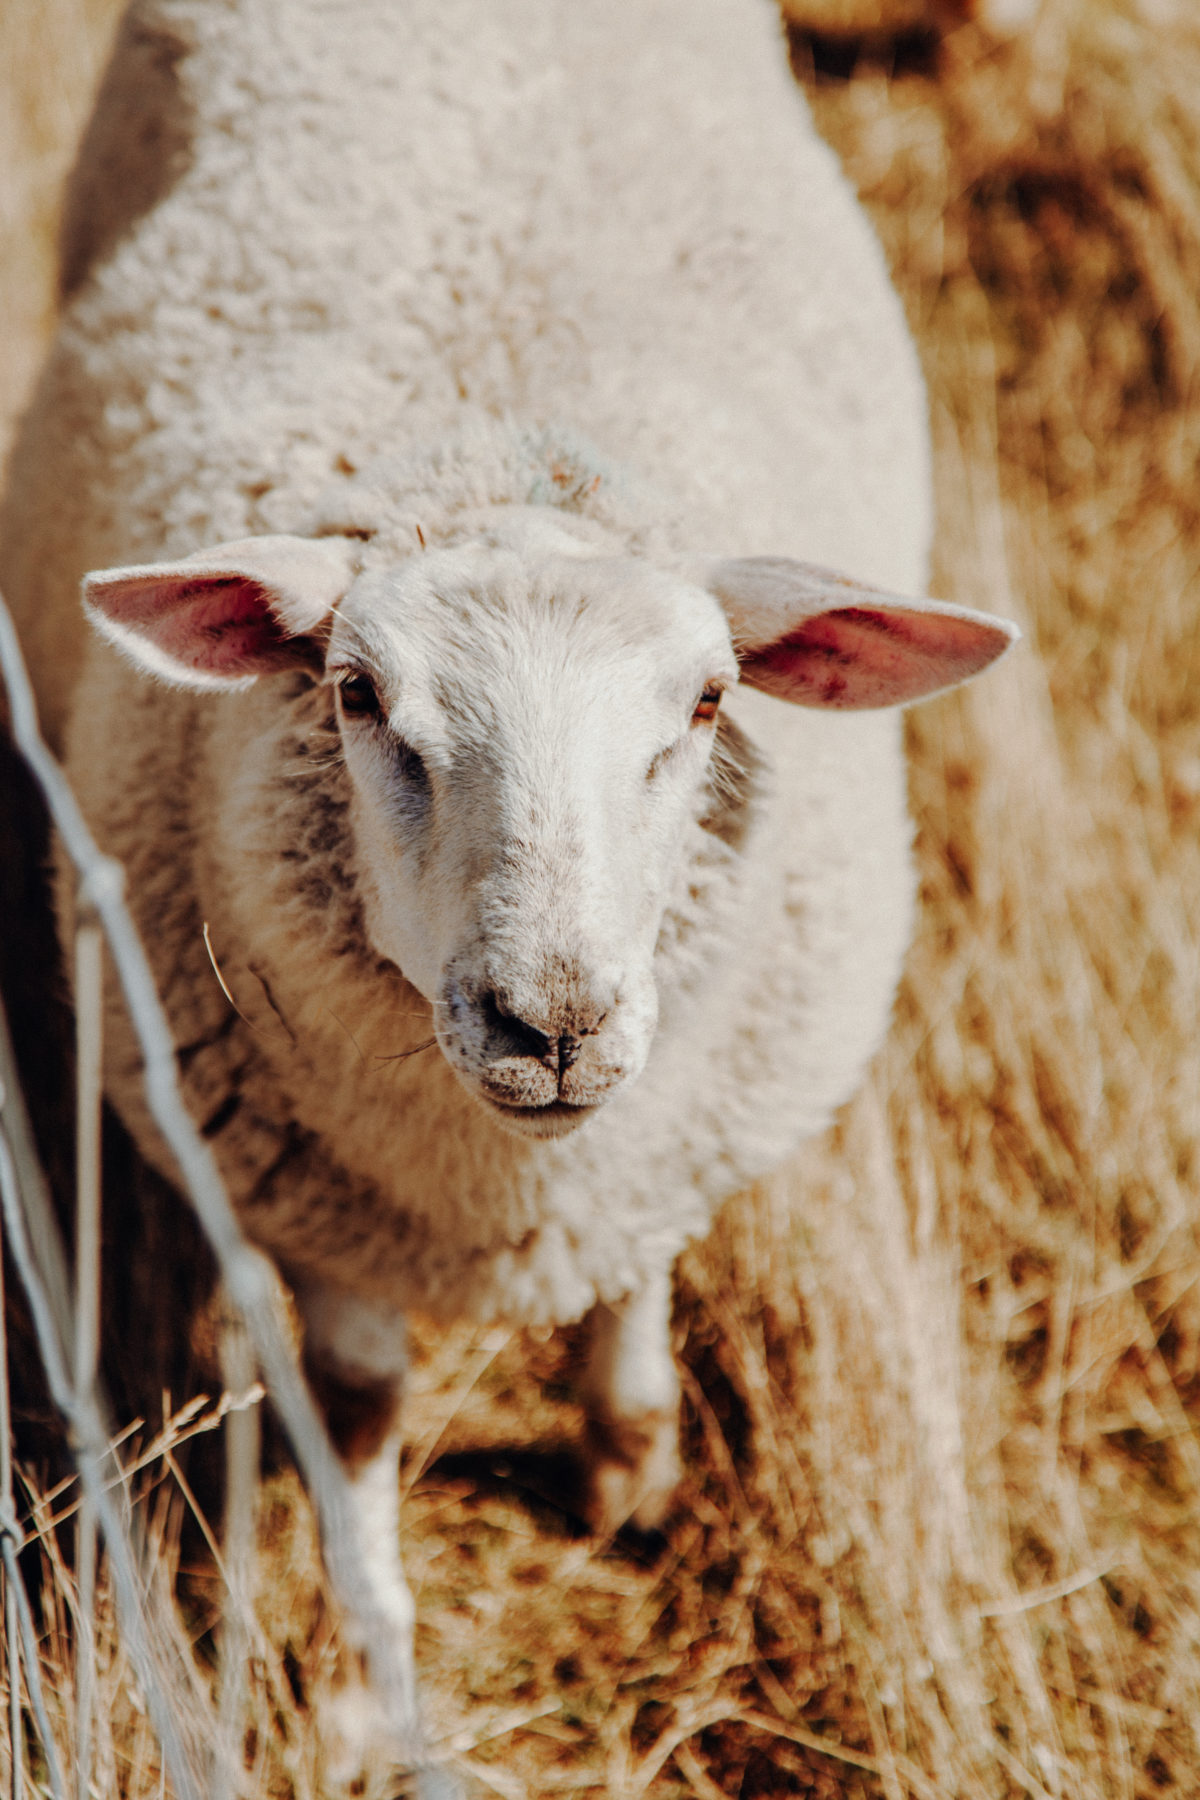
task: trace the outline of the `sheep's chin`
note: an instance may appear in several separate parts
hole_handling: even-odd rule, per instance
[[[483,1094],[476,1094],[491,1116],[513,1135],[528,1138],[550,1139],[569,1135],[597,1114],[604,1101],[580,1106],[558,1101],[542,1106],[521,1107],[498,1102]]]

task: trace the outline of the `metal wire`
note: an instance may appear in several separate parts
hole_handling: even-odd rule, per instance
[[[103,1012],[103,936],[97,920],[85,906],[78,911],[75,950],[76,1080],[76,1219],[74,1389],[77,1406],[94,1394],[99,1346],[100,1290],[101,1092]],[[95,1688],[94,1612],[97,1549],[95,1512],[86,1493],[77,1514],[75,1684],[76,1717],[75,1780],[77,1800],[88,1800],[91,1782],[93,1709]]]
[[[10,1690],[11,1790],[15,1800],[20,1800],[23,1789],[23,1724],[21,1710],[21,1663],[24,1659],[26,1686],[42,1743],[54,1800],[66,1800],[60,1764],[50,1726],[41,1680],[40,1663],[30,1607],[16,1556],[23,1540],[14,1502],[11,1444],[11,1419],[6,1336],[4,1326],[2,1262],[0,1258],[0,1549],[5,1571],[5,1608]],[[7,1186],[6,1174],[13,1166],[5,1137],[0,1131],[0,1186]],[[0,1098],[6,1093],[5,1085],[0,1081]]]
[[[9,1690],[10,1782],[10,1800],[22,1800],[23,1784],[23,1731],[22,1726],[20,1653],[16,1590],[6,1570],[4,1582],[6,1644]],[[3,1521],[15,1520],[11,1439],[11,1418],[8,1376],[3,1258],[0,1254],[0,1530],[4,1529]],[[0,1106],[6,1089],[0,1080]]]
[[[5,1616],[8,1662],[10,1745],[10,1792],[13,1800],[23,1800],[23,1765],[24,1757],[19,1635],[16,1588],[5,1570]]]
[[[143,1590],[121,1502],[106,1489],[103,1466],[109,1455],[109,1444],[100,1412],[93,1398],[77,1399],[56,1332],[48,1293],[32,1256],[8,1141],[0,1134],[0,1199],[4,1228],[15,1265],[27,1298],[52,1399],[67,1423],[77,1468],[105,1539],[121,1625],[131,1663],[141,1684],[178,1800],[204,1800],[206,1784],[185,1748],[166,1697],[167,1682],[161,1681],[146,1622]],[[29,1603],[19,1579],[11,1539],[5,1534],[2,1539],[9,1578],[17,1582],[24,1645]],[[54,1747],[34,1701],[40,1732],[45,1733],[48,1760]],[[27,1648],[26,1679],[33,1699],[35,1682],[29,1668]],[[60,1777],[55,1793],[56,1800],[66,1800]]]
[[[7,1590],[15,1594],[17,1618],[22,1655],[24,1660],[26,1685],[41,1740],[53,1800],[66,1800],[66,1791],[56,1745],[51,1729],[40,1673],[40,1663],[30,1604],[21,1578],[17,1557],[17,1540],[12,1529],[0,1525],[0,1549],[5,1567]],[[15,1529],[15,1519],[8,1524]]]
[[[226,1488],[222,1545],[228,1601],[220,1641],[220,1743],[216,1793],[220,1800],[237,1800],[243,1777],[243,1716],[248,1687],[248,1672],[254,1637],[253,1597],[255,1550],[255,1504],[260,1448],[260,1431],[258,1407],[232,1408],[225,1421],[226,1447]],[[253,1348],[241,1319],[231,1315],[226,1319],[222,1333],[221,1354],[224,1385],[231,1394],[245,1393],[257,1377]]]
[[[172,1038],[139,936],[123,898],[123,869],[98,849],[64,775],[39,736],[34,701],[10,613],[0,598],[0,669],[9,693],[13,741],[41,788],[59,836],[80,877],[80,895],[101,922],[141,1049],[148,1106],[176,1161],[185,1187],[217,1257],[226,1290],[243,1317],[273,1402],[283,1421],[320,1523],[328,1573],[354,1643],[365,1655],[369,1679],[391,1729],[406,1751],[418,1795],[452,1797],[460,1791],[452,1776],[429,1763],[409,1662],[401,1652],[374,1590],[352,1521],[349,1489],[290,1345],[282,1286],[272,1264],[242,1237],[210,1150],[188,1116],[180,1095]],[[81,1478],[96,1511],[108,1550],[123,1630],[180,1800],[199,1799],[196,1776],[153,1679],[153,1661],[138,1607],[138,1586],[131,1548],[98,1475],[107,1446],[94,1400],[79,1400],[70,1384],[53,1306],[29,1248],[12,1157],[0,1143],[5,1222],[29,1300],[53,1398],[71,1426]]]

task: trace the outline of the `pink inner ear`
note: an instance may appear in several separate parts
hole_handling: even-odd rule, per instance
[[[271,611],[263,585],[241,576],[161,579],[143,575],[107,585],[95,596],[103,611],[115,623],[128,626],[146,638],[175,663],[201,673],[221,677],[253,676],[284,665],[294,659],[294,649]]]
[[[742,659],[742,680],[794,704],[845,710],[880,708],[914,701],[969,678],[988,665],[1010,642],[1009,636],[991,621],[920,608],[845,607],[815,614],[776,641],[749,650]]]

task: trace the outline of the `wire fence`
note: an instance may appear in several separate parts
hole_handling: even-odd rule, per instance
[[[416,1800],[455,1800],[457,1783],[430,1761],[408,1665],[379,1607],[351,1521],[350,1490],[301,1373],[289,1331],[284,1293],[275,1268],[243,1238],[209,1149],[183,1107],[169,1027],[124,896],[123,869],[97,848],[61,769],[39,735],[33,696],[9,610],[0,598],[0,673],[7,688],[13,744],[31,770],[78,880],[73,964],[76,1014],[76,1193],[73,1280],[30,1128],[4,1012],[0,1005],[0,1201],[4,1237],[28,1305],[51,1398],[63,1419],[82,1490],[75,1523],[74,1726],[68,1786],[44,1691],[34,1614],[18,1557],[24,1538],[15,1498],[7,1354],[0,1307],[0,1550],[3,1566],[12,1800],[39,1793],[57,1800],[81,1800],[94,1791],[95,1615],[99,1545],[106,1556],[122,1640],[161,1747],[163,1773],[177,1800],[233,1800],[244,1784],[241,1738],[247,1661],[253,1634],[254,1505],[258,1466],[258,1416],[252,1404],[226,1407],[225,1599],[216,1699],[204,1717],[182,1716],[176,1703],[178,1638],[162,1615],[170,1601],[156,1582],[134,1521],[128,1480],[116,1458],[97,1375],[100,1328],[100,1138],[104,963],[110,957],[141,1046],[148,1108],[176,1160],[182,1183],[215,1254],[230,1311],[222,1349],[226,1386],[235,1396],[251,1389],[257,1368],[281,1418],[318,1519],[330,1587],[343,1617],[343,1638],[364,1656],[368,1679],[394,1741],[405,1746]]]

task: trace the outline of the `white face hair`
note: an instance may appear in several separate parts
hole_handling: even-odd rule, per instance
[[[517,1128],[559,1132],[577,1123],[645,1065],[657,1021],[654,951],[686,831],[702,804],[721,693],[738,675],[725,616],[711,595],[632,560],[465,546],[359,578],[336,611],[327,657],[354,798],[354,821],[370,941],[432,1002],[437,1042],[463,1082]]]
[[[1008,624],[941,603],[883,595],[836,574],[779,558],[697,563],[688,578],[596,547],[543,517],[513,516],[501,530],[354,577],[354,546],[345,541],[258,537],[172,562],[87,576],[84,599],[101,632],[145,669],[188,687],[233,689],[300,661],[331,682],[350,782],[360,890],[370,947],[395,964],[432,1005],[437,1043],[466,1088],[511,1129],[544,1137],[572,1130],[646,1065],[657,1022],[655,950],[688,830],[704,809],[720,695],[739,677],[795,703],[839,709],[901,704],[967,678],[998,656],[1016,634]]]

